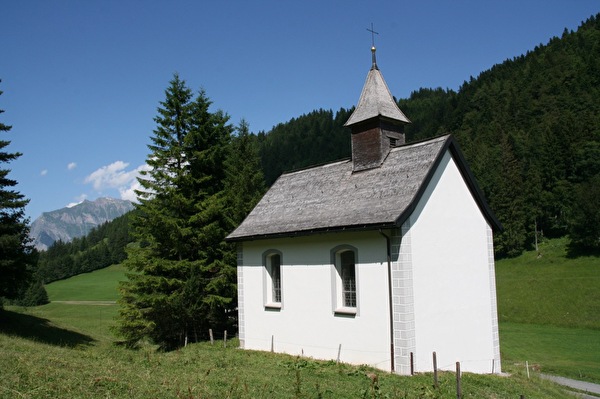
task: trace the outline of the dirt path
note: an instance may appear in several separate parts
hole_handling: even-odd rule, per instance
[[[598,384],[587,382],[575,380],[563,377],[548,375],[544,374],[540,374],[540,377],[546,379],[550,380],[564,386],[578,390],[596,395],[600,395],[600,384]],[[598,396],[583,395],[579,397],[586,398],[598,398]]]

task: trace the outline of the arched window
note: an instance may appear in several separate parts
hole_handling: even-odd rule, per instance
[[[337,247],[332,250],[332,291],[333,307],[334,313],[347,314],[353,315],[357,313],[358,306],[357,285],[357,270],[356,265],[358,257],[356,248],[348,245],[343,245]]]
[[[356,306],[356,284],[355,261],[355,255],[353,251],[348,250],[340,253],[340,267],[342,286],[342,301],[344,307],[355,308]]]
[[[281,308],[282,300],[282,284],[281,271],[282,255],[280,251],[270,250],[263,253],[264,275],[264,287],[263,291],[265,307],[270,308]]]
[[[271,294],[272,302],[279,303],[281,302],[281,256],[278,254],[274,254],[269,257],[269,272],[271,280]]]

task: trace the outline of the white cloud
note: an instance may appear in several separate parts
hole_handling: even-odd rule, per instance
[[[134,190],[138,190],[142,187],[136,179],[129,187],[124,187],[120,189],[119,190],[121,199],[128,200],[132,202],[137,202],[137,196]]]
[[[74,162],[72,162],[68,164],[67,167],[68,170],[72,170],[76,168],[77,166],[78,165]]]
[[[40,172],[40,176],[46,176],[48,172],[48,171],[49,170],[45,169]]]
[[[80,196],[75,199],[78,201],[70,203],[66,205],[67,208],[71,208],[81,203],[87,198],[87,194],[81,194]]]
[[[116,161],[109,165],[101,167],[86,177],[83,183],[92,183],[93,187],[96,191],[100,191],[108,189],[117,189],[120,195],[121,199],[126,199],[132,201],[137,200],[134,190],[139,188],[139,184],[137,180],[142,170],[149,170],[149,168],[145,163],[132,170],[127,170],[129,163],[121,161]]]

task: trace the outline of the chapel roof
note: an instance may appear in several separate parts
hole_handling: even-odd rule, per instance
[[[393,148],[381,167],[353,173],[351,159],[282,174],[238,228],[226,238],[230,241],[240,241],[311,234],[322,232],[373,229],[400,226],[411,214],[426,188],[446,150],[450,150],[467,184],[484,215],[495,228],[502,228],[489,209],[453,137],[448,135],[417,143]]]
[[[394,100],[384,79],[376,63],[375,56],[375,47],[372,48],[373,56],[373,64],[368,74],[358,103],[354,111],[344,126],[350,126],[377,117],[405,123],[410,123],[410,121],[399,108]]]

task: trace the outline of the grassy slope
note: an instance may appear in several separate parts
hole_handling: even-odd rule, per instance
[[[583,256],[571,259],[567,256],[567,239],[548,240],[540,245],[541,258],[533,250],[517,258],[498,261],[496,266],[501,345],[503,364],[524,366],[526,360],[542,372],[600,383],[600,258],[592,256]]]
[[[576,379],[600,383],[600,331],[596,330],[513,323],[500,323],[501,346],[503,365],[516,368],[524,369],[526,360],[533,370],[548,374],[564,376]]]
[[[583,256],[571,259],[567,255],[567,239],[554,239],[540,244],[540,257],[533,251],[527,252],[517,258],[498,261],[496,266],[499,321],[503,321],[596,329],[600,331],[600,258],[595,256]]]
[[[68,279],[55,282],[46,286],[47,291],[51,301],[116,301],[119,295],[117,290],[118,282],[126,279],[124,268],[118,264],[89,273],[78,275]]]
[[[379,397],[402,398],[455,398],[455,376],[451,373],[441,373],[439,390],[432,389],[432,376],[427,374],[413,377],[402,377],[362,367],[354,367],[333,362],[322,362],[265,352],[243,351],[236,349],[236,341],[230,341],[226,349],[220,342],[212,347],[209,343],[191,345],[181,350],[168,353],[158,353],[147,347],[134,351],[115,346],[95,331],[76,326],[78,330],[88,335],[70,333],[72,340],[62,344],[52,340],[42,341],[0,333],[0,371],[0,398],[68,398],[148,398],[152,397],[195,398],[372,398]],[[534,378],[528,381],[523,373],[518,373],[510,377],[488,376],[464,374],[462,384],[464,397],[481,398],[518,398],[521,394],[528,398],[565,398],[564,394],[556,385]],[[22,318],[32,316],[8,312],[0,326],[22,323]],[[56,308],[40,307],[37,314],[52,319]],[[49,323],[44,328],[68,331],[73,326]],[[378,377],[378,385],[373,385],[368,373],[375,373]],[[77,305],[59,304],[64,307]]]
[[[22,397],[28,398],[72,397],[89,398],[112,397],[133,398],[162,397],[210,398],[217,397],[262,398],[316,397],[331,398],[392,397],[455,398],[455,376],[450,373],[443,373],[439,391],[432,388],[432,376],[401,377],[365,368],[314,361],[269,353],[234,350],[235,341],[225,348],[221,345],[197,344],[172,353],[156,353],[149,347],[135,352],[114,346],[110,328],[117,310],[117,305],[53,303],[26,310],[14,308],[0,315],[0,398]],[[599,379],[600,330],[573,329],[512,322],[511,312],[539,324],[555,319],[550,309],[536,314],[545,314],[544,318],[526,318],[529,304],[515,305],[515,297],[522,289],[519,284],[524,281],[531,291],[546,287],[540,282],[556,280],[555,270],[538,262],[533,265],[520,265],[518,259],[498,262],[499,309],[502,314],[501,337],[504,370],[511,373],[511,377],[483,376],[465,374],[463,380],[463,397],[490,398],[518,397],[523,394],[528,398],[564,398],[565,394],[555,385],[534,377],[528,380],[523,365],[525,360],[546,372],[575,376],[579,373],[591,380]],[[52,284],[47,287],[51,300],[70,301],[106,301],[116,299],[116,283],[124,277],[122,268],[113,267]],[[586,284],[594,281],[590,265],[584,265],[579,269],[570,269],[572,280]],[[379,376],[379,387],[376,391],[367,375],[374,372]],[[531,273],[515,282],[514,273],[522,273],[526,267]],[[548,263],[555,264],[560,262],[548,254]],[[584,279],[576,278],[580,271],[587,273]],[[540,272],[536,278],[530,269]]]

